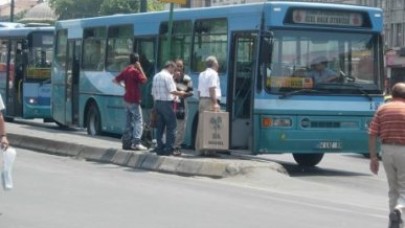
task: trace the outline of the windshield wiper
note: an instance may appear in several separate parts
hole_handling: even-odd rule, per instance
[[[373,99],[368,92],[362,89],[361,90],[361,86],[352,84],[345,84],[327,83],[323,83],[316,85],[320,87],[325,87],[329,88],[332,87],[332,89],[339,89],[344,87],[347,88],[354,89],[359,92],[363,95],[370,101],[374,100]]]
[[[298,89],[300,90],[289,91],[291,92],[286,92],[280,95],[279,98],[280,99],[288,98],[289,97],[293,95],[306,94],[325,94],[330,92],[325,91],[310,89]]]

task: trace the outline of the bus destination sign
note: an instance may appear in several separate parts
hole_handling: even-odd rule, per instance
[[[348,26],[361,27],[363,24],[363,19],[362,14],[358,13],[349,12],[335,11],[323,11],[319,10],[301,9],[293,10],[292,19],[293,22],[299,24],[308,24],[331,25],[335,25]]]

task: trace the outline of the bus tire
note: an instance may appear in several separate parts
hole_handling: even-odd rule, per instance
[[[4,120],[7,122],[14,122],[14,118],[12,117],[10,117],[4,116]]]
[[[362,154],[365,158],[370,158],[370,154],[369,153],[366,153]],[[382,153],[377,153],[377,156],[380,161],[382,159],[381,154]]]
[[[293,154],[293,157],[296,162],[301,166],[305,166],[310,167],[316,166],[322,159],[324,155],[324,153],[311,153],[309,154]]]
[[[54,121],[57,126],[62,129],[66,129],[69,127],[57,121]]]
[[[100,113],[98,109],[96,104],[92,103],[89,108],[87,114],[86,118],[87,128],[87,133],[92,136],[100,135],[101,133],[101,120]]]

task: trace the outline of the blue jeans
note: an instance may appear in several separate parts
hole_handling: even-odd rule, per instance
[[[143,124],[142,111],[140,105],[136,103],[125,103],[126,107],[126,122],[124,135],[130,135],[132,143],[136,145],[140,143],[143,131]]]
[[[176,130],[177,125],[175,113],[173,107],[173,101],[156,101],[155,106],[158,115],[157,122],[157,154],[171,154],[174,150],[174,146]],[[162,138],[165,132],[166,129],[166,140],[164,145]]]

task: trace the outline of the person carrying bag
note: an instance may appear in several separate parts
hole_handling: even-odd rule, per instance
[[[3,116],[3,112],[2,112],[5,108],[1,95],[0,96],[0,146],[3,157],[2,175],[2,179],[3,187],[5,190],[9,190],[13,188],[12,174],[12,170],[16,155],[16,152],[14,148],[9,147],[9,144],[8,139],[6,134],[4,117]]]
[[[12,172],[14,163],[16,156],[16,151],[14,148],[10,147],[8,147],[8,148],[4,150],[2,148],[3,159],[2,174],[1,172],[2,180],[2,185],[4,190],[11,190],[13,187],[13,183]]]

